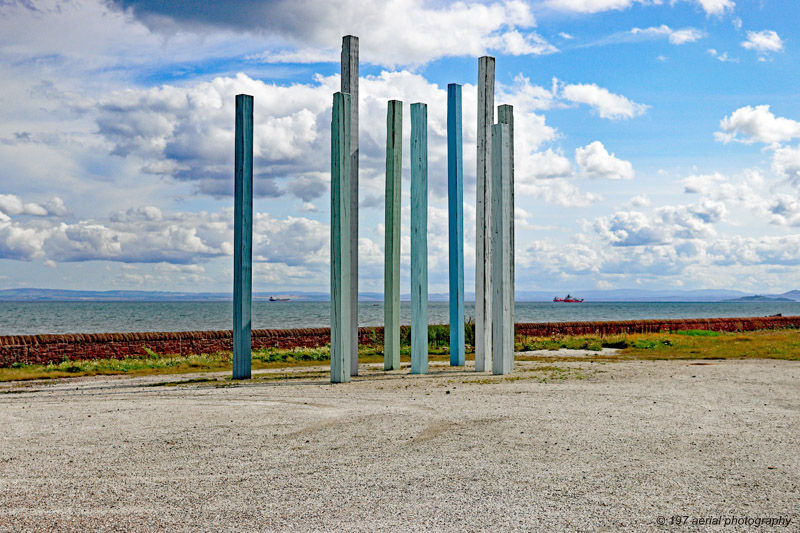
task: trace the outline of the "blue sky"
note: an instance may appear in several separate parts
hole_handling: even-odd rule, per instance
[[[464,84],[466,284],[474,287],[476,98],[477,56],[496,56],[496,104],[513,104],[516,124],[517,290],[568,291],[613,288],[673,289],[730,288],[754,292],[778,292],[800,287],[800,112],[796,10],[791,2],[770,0],[511,0],[454,2],[413,0],[324,2],[284,0],[257,2],[45,1],[0,1],[0,288],[35,287],[107,290],[230,291],[232,284],[232,172],[234,95],[242,92],[255,96],[256,174],[254,291],[328,290],[329,282],[329,167],[331,98],[338,85],[340,36],[358,34],[361,48],[361,208],[359,241],[361,290],[380,292],[383,284],[383,180],[386,100],[398,98],[407,105],[421,100],[429,105],[429,279],[431,292],[447,292],[445,101],[448,82]],[[403,190],[404,221],[402,271],[408,288],[408,175]]]

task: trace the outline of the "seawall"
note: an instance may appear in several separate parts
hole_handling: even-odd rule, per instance
[[[188,355],[232,350],[232,331],[221,331],[159,332],[88,334],[0,336],[0,367],[8,367],[15,363],[44,364],[71,359],[123,358],[146,355],[148,350],[160,353]],[[784,317],[708,318],[698,319],[644,320],[593,322],[526,323],[516,324],[516,337],[545,337],[575,335],[597,335],[604,336],[628,333],[648,333],[697,329],[729,332],[787,328],[800,328],[800,316]],[[252,331],[252,349],[272,347],[286,348],[323,346],[330,343],[330,328],[309,328],[305,329],[271,330],[261,329]],[[370,345],[383,342],[383,327],[359,328],[359,344]],[[403,326],[401,335],[408,334],[409,326]]]

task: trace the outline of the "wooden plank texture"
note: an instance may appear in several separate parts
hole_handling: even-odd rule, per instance
[[[423,103],[415,103],[410,106],[411,122],[411,143],[410,147],[411,163],[411,326],[411,373],[416,374],[424,374],[428,372],[428,327],[427,304],[428,297],[427,236],[427,105]]]
[[[492,348],[492,374],[508,374],[512,368],[514,344],[514,325],[511,305],[513,298],[511,292],[511,269],[512,253],[510,242],[512,192],[510,188],[510,157],[509,126],[505,124],[497,124],[492,126],[492,177],[493,181],[492,194],[493,231],[492,280],[493,297]]]
[[[401,194],[402,172],[402,101],[392,99],[388,102],[387,117],[386,166],[385,201],[385,236],[384,301],[384,370],[400,370],[400,275],[401,235]]]
[[[495,58],[488,56],[479,57],[478,74],[477,152],[476,221],[475,324],[475,371],[485,371],[491,366],[492,304],[491,282],[492,278],[492,234],[491,189],[492,185],[491,172],[491,129],[494,119],[494,94]]]
[[[350,341],[351,375],[358,375],[358,258],[359,166],[359,93],[358,89],[359,67],[359,38],[350,34],[342,38],[341,65],[341,92],[350,95],[350,145],[349,149],[350,161],[349,187],[350,191],[350,236],[351,240],[350,257],[350,291],[349,298],[351,309]]]
[[[232,379],[251,379],[251,333],[252,279],[252,221],[253,201],[252,197],[253,185],[253,96],[241,94],[236,96],[235,101],[234,225],[234,265],[233,350]]]
[[[351,347],[350,260],[351,232],[350,221],[351,211],[349,180],[350,172],[350,95],[338,92],[333,95],[331,150],[331,383],[350,382],[351,370]]]

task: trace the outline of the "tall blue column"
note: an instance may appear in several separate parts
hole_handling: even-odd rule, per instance
[[[449,250],[449,306],[450,328],[450,366],[463,366],[465,362],[464,288],[463,215],[463,156],[462,133],[462,86],[458,84],[448,84],[447,128],[448,164]]]
[[[253,96],[241,94],[236,96],[235,125],[235,138],[234,229],[234,261],[233,358],[232,379],[251,379],[251,314],[252,292],[252,245],[253,129]]]
[[[350,262],[351,237],[350,220],[351,213],[350,164],[350,95],[338,91],[333,97],[331,151],[331,383],[350,382],[351,372],[351,337]]]
[[[428,372],[428,327],[427,304],[428,297],[427,240],[427,105],[423,103],[415,103],[410,106],[411,118],[411,143],[410,147],[411,163],[411,326],[411,374],[423,374]]]
[[[402,151],[402,101],[392,99],[388,102],[387,117],[386,174],[385,191],[385,268],[384,291],[384,370],[400,370],[400,291],[401,213]]]

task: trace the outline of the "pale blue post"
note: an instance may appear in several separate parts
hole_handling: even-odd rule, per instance
[[[341,77],[340,82],[341,92],[350,95],[349,123],[350,127],[350,174],[349,178],[350,194],[350,237],[351,241],[349,265],[350,279],[350,290],[349,299],[351,308],[350,341],[351,375],[358,376],[358,227],[359,142],[359,94],[358,90],[359,68],[359,40],[357,36],[347,35],[342,38],[341,61]]]
[[[252,291],[252,244],[253,128],[253,96],[241,94],[235,98],[235,152],[234,215],[234,265],[233,352],[232,379],[251,379],[251,313]]]
[[[492,368],[493,374],[507,374],[512,370],[514,353],[513,288],[511,277],[511,265],[513,261],[513,251],[511,247],[511,238],[513,193],[511,189],[511,156],[508,124],[494,124],[492,128],[492,231],[493,238],[492,261]]]
[[[400,370],[400,280],[401,206],[402,158],[402,101],[392,99],[388,102],[387,117],[386,174],[385,193],[385,268],[384,291],[384,370]]]
[[[331,383],[350,382],[351,370],[351,345],[350,248],[351,244],[350,205],[351,192],[350,185],[350,95],[338,91],[333,97],[331,149]]]
[[[448,144],[448,196],[449,218],[449,282],[450,336],[450,366],[463,366],[465,362],[464,285],[463,220],[463,174],[462,129],[462,86],[458,84],[448,84],[447,140]]]
[[[411,162],[411,330],[411,374],[424,374],[428,372],[428,327],[427,304],[428,297],[427,270],[427,105],[423,103],[415,103],[410,106],[411,116],[411,144],[410,148]]]

